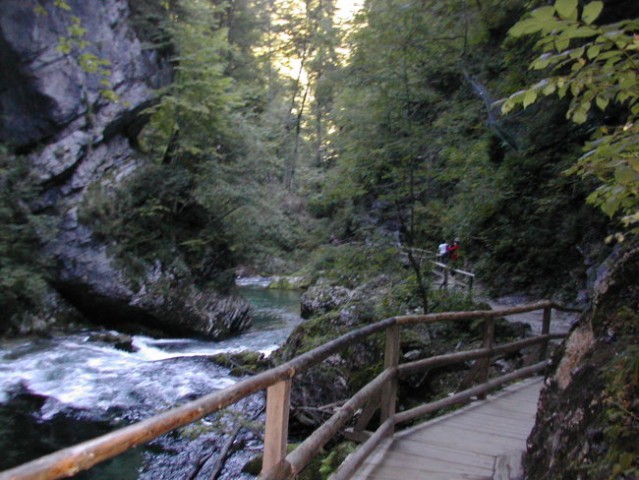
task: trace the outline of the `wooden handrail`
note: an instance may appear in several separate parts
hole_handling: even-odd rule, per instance
[[[440,355],[402,364],[398,367],[400,378],[408,376],[430,368],[466,362],[466,361],[495,356],[500,354],[518,351],[526,347],[544,343],[552,339],[560,339],[566,337],[566,334],[548,334],[521,340],[489,348],[484,348]]]
[[[565,309],[552,302],[544,301],[532,304],[496,310],[486,310],[391,317],[352,331],[303,354],[279,366],[241,381],[232,386],[113,432],[59,451],[0,473],[0,480],[49,480],[68,477],[178,428],[198,420],[257,392],[291,380],[298,374],[319,363],[344,348],[373,334],[387,330],[387,339],[392,339],[392,345],[386,347],[386,369],[377,378],[349,400],[332,418],[285,458],[278,458],[284,455],[282,443],[286,441],[286,429],[284,423],[284,410],[274,414],[279,427],[267,426],[267,430],[279,432],[266,439],[265,451],[275,452],[269,458],[267,467],[262,474],[263,478],[285,478],[300,471],[324,444],[328,442],[348,419],[374,394],[388,388],[402,374],[408,374],[423,368],[431,367],[439,362],[463,361],[472,358],[485,358],[537,343],[543,344],[559,336],[546,334],[534,339],[528,339],[500,346],[489,345],[485,348],[469,352],[460,352],[398,366],[399,345],[395,343],[399,336],[397,330],[400,326],[445,321],[457,321],[480,318],[486,319],[537,310]],[[395,395],[387,395],[382,410],[387,412],[388,419],[384,424],[384,436],[392,432],[394,424],[407,413],[394,414]],[[280,401],[287,396],[288,386],[272,389],[274,401]],[[497,383],[494,379],[483,384],[489,390]],[[544,314],[544,327],[547,322]],[[272,442],[278,442],[274,448]]]
[[[443,269],[450,270],[465,276],[473,278],[476,277],[474,273],[469,272],[459,269],[455,269],[451,268],[448,264],[435,260],[439,258],[435,252],[425,250],[416,248],[411,248],[410,250],[426,257],[428,257],[428,260],[434,265]],[[400,249],[404,252],[408,250],[407,246]]]

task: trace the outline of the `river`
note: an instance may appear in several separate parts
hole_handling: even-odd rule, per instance
[[[229,375],[228,370],[208,360],[208,355],[249,350],[269,354],[285,341],[292,329],[301,322],[299,315],[299,292],[265,289],[269,279],[244,279],[237,289],[253,306],[253,327],[237,337],[217,342],[181,338],[171,339],[158,339],[142,336],[133,336],[134,352],[126,352],[104,343],[90,341],[90,331],[55,337],[8,341],[0,344],[0,447],[3,454],[0,458],[0,471],[55,450],[109,431],[235,383],[237,379]],[[197,473],[188,471],[194,460],[203,459],[207,456],[205,445],[190,450],[186,456],[178,451],[184,445],[183,434],[173,442],[170,435],[148,447],[132,451],[116,461],[83,474],[77,478],[115,479],[167,479],[200,478]],[[247,412],[261,408],[260,398],[237,407]],[[249,443],[258,451],[257,436],[249,436]],[[236,471],[228,478],[238,478]]]

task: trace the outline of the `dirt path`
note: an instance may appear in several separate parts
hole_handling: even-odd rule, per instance
[[[564,312],[553,310],[552,313],[550,327],[550,333],[567,333],[575,322],[579,319],[579,314],[572,312]],[[494,309],[511,307],[522,304],[531,303],[540,300],[529,298],[522,296],[514,295],[496,298],[476,297],[476,298],[489,304]],[[535,311],[503,317],[509,321],[514,322],[523,322],[530,325],[533,334],[541,334],[543,311]]]
[[[473,298],[477,301],[484,302],[490,305],[492,309],[508,308],[519,305],[533,303],[543,299],[529,297],[525,295],[516,295],[504,296],[495,298],[488,296],[483,288],[475,283],[473,290]],[[551,318],[550,333],[567,333],[575,322],[579,319],[580,314],[572,312],[562,312],[553,310]],[[541,334],[543,311],[535,311],[512,315],[505,317],[508,321],[515,322],[523,322],[530,325],[533,334]],[[466,292],[468,286],[455,276],[449,276],[448,283],[448,288]],[[440,278],[432,285],[436,288],[440,288],[442,279]]]

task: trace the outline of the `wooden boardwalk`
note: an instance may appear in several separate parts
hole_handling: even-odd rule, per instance
[[[371,454],[366,462],[351,479],[357,480],[513,480],[521,478],[521,456],[526,447],[526,440],[534,424],[537,402],[543,381],[539,376],[515,384],[494,395],[489,395],[486,400],[476,402],[457,411],[398,433],[384,442]]]

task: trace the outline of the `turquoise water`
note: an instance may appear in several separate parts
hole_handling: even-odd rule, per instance
[[[0,446],[3,452],[0,471],[44,454],[112,430],[115,425],[127,424],[191,399],[234,384],[236,379],[227,375],[227,371],[205,359],[208,355],[249,350],[269,354],[286,340],[292,329],[302,321],[299,315],[299,292],[266,289],[262,279],[252,283],[239,286],[237,291],[250,302],[253,308],[253,326],[243,334],[223,341],[209,341],[185,338],[156,339],[143,336],[133,336],[133,345],[139,349],[135,352],[124,352],[105,344],[89,341],[90,332],[34,340],[28,339],[0,344]],[[140,450],[135,450],[111,464],[90,471],[77,478],[138,478],[136,471],[142,461]]]

